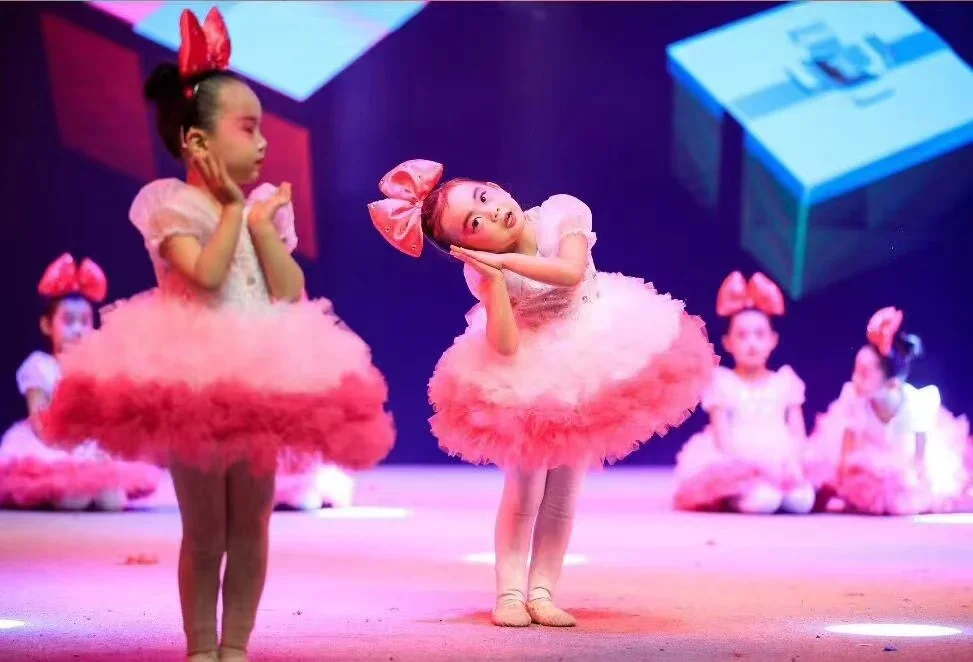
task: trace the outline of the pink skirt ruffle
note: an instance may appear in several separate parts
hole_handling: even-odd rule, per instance
[[[849,511],[877,515],[910,515],[923,513],[968,511],[971,507],[970,499],[973,476],[966,461],[970,452],[969,423],[964,416],[957,417],[941,407],[935,425],[927,435],[926,450],[925,477],[921,479],[917,472],[914,459],[907,454],[878,446],[858,445],[845,461],[845,466],[835,467],[835,492],[846,504]]]
[[[709,427],[687,440],[677,457],[676,471],[677,485],[673,501],[678,509],[700,511],[723,510],[729,500],[747,493],[759,484],[767,485],[786,492],[805,484],[806,480],[802,472],[797,452],[769,454],[761,461],[748,458],[718,450],[711,431]],[[774,447],[783,446],[786,442],[787,429],[781,429],[773,434]],[[760,431],[751,431],[756,438]]]
[[[252,463],[255,471],[272,471],[281,447],[311,454],[350,468],[367,468],[383,460],[395,441],[392,420],[384,409],[388,391],[383,377],[372,364],[367,344],[341,325],[326,300],[274,305],[254,311],[204,308],[153,292],[118,305],[105,317],[103,326],[62,357],[63,378],[42,421],[46,439],[68,447],[94,437],[111,456],[164,463],[172,460],[207,468],[244,460]]]
[[[112,460],[93,442],[89,441],[71,453],[49,447],[36,437],[30,423],[21,420],[6,432],[0,445],[0,506],[20,508],[57,507],[61,502],[69,500],[75,503],[96,500],[104,494],[121,492],[129,499],[139,499],[154,493],[163,474],[159,468],[145,463]]]
[[[574,466],[595,467],[622,459],[648,439],[682,423],[694,409],[717,361],[701,320],[684,312],[682,303],[658,294],[641,280],[613,274],[598,273],[599,297],[583,305],[579,318],[559,320],[531,329],[521,329],[520,350],[512,357],[501,357],[488,346],[483,329],[472,327],[443,355],[429,384],[429,395],[435,411],[430,424],[444,451],[472,463],[534,469]]]

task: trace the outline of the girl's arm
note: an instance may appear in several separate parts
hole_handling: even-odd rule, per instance
[[[927,434],[924,432],[916,432],[916,441],[915,462],[917,471],[920,477],[924,477],[926,472],[925,454],[927,439]]]
[[[485,282],[483,303],[486,309],[487,317],[487,339],[492,348],[503,356],[510,356],[515,355],[519,347],[519,330],[515,321],[512,307],[504,279],[500,276]]]
[[[26,396],[28,411],[28,418],[29,424],[34,433],[40,438],[42,438],[38,415],[45,410],[49,406],[50,400],[47,394],[41,388],[32,388],[27,391]]]
[[[789,431],[794,439],[799,442],[805,442],[807,438],[806,426],[801,405],[789,405],[786,411],[786,419]]]
[[[280,210],[291,202],[291,185],[284,181],[268,198],[256,200],[250,208],[247,219],[249,231],[272,297],[280,301],[295,302],[301,298],[305,285],[305,278],[301,268],[292,256],[273,220]],[[257,194],[256,190],[251,197]]]
[[[302,270],[281,239],[273,225],[268,222],[258,226],[251,225],[250,232],[258,258],[266,278],[270,293],[273,298],[282,301],[295,302],[300,299],[305,286],[305,278]]]
[[[728,448],[728,444],[730,432],[730,420],[729,411],[723,407],[712,407],[709,412],[710,422],[714,443],[718,451],[724,451]]]
[[[198,286],[208,290],[215,290],[221,287],[227,275],[235,253],[240,234],[243,216],[243,200],[223,205],[220,221],[212,237],[203,246],[197,238],[186,235],[174,235],[167,238],[160,246],[160,255],[174,268]],[[164,209],[160,214],[176,213]]]
[[[851,451],[854,436],[850,428],[846,427],[843,434],[839,455],[837,471],[836,473],[840,475],[846,465],[848,457]]]
[[[478,296],[486,311],[487,319],[486,330],[487,340],[491,347],[500,354],[506,356],[513,356],[519,348],[519,329],[516,323],[505,280],[500,270],[463,254],[458,254],[457,258],[472,267],[482,278],[478,288]]]
[[[532,256],[515,253],[497,254],[467,249],[455,246],[450,250],[454,255],[461,254],[466,255],[498,269],[505,269],[535,281],[561,287],[574,287],[582,282],[588,263],[588,240],[583,234],[575,233],[564,236],[560,243],[557,257]]]

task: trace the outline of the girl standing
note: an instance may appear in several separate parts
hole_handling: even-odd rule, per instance
[[[129,217],[144,239],[159,285],[157,290],[116,306],[106,317],[104,327],[77,346],[64,363],[65,376],[44,419],[46,433],[65,444],[95,435],[110,451],[133,457],[162,457],[170,461],[183,525],[178,578],[190,660],[244,660],[266,575],[269,517],[273,507],[275,460],[283,447],[355,468],[366,468],[383,459],[394,441],[391,420],[383,409],[387,394],[384,379],[371,363],[368,345],[338,323],[328,301],[303,301],[304,275],[291,254],[297,245],[289,184],[259,186],[247,199],[241,187],[257,180],[269,144],[261,132],[262,106],[250,86],[227,71],[231,45],[221,16],[214,7],[202,27],[190,11],[182,12],[179,64],[160,64],[146,84],[145,94],[157,107],[158,131],[171,154],[186,166],[186,180],[166,179],[147,184],[134,200]],[[222,584],[222,638],[217,638],[216,607]]]
[[[659,293],[639,279],[596,271],[590,254],[595,242],[590,208],[574,197],[559,194],[526,211],[506,192],[494,183],[457,178],[438,186],[444,168],[436,162],[418,160],[402,163],[381,179],[380,190],[388,197],[368,206],[374,226],[394,247],[417,258],[427,241],[463,262],[467,284],[480,303],[467,317],[468,328],[442,356],[429,383],[429,396],[435,412],[430,424],[443,449],[472,463],[492,463],[505,470],[505,484],[495,528],[497,598],[492,620],[500,626],[573,626],[575,618],[554,604],[555,589],[570,536],[580,486],[585,470],[624,458],[646,440],[681,423],[694,408],[716,360],[700,319],[687,315],[681,302]]]

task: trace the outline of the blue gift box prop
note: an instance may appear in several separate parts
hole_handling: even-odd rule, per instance
[[[946,214],[973,190],[973,72],[941,39],[896,2],[794,2],[668,46],[668,67],[673,79],[673,164],[677,178],[712,211],[728,207],[739,222],[741,244],[795,298],[885,263],[944,235]]]

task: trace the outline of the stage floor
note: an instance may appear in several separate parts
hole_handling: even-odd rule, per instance
[[[843,516],[757,517],[673,513],[668,508],[669,472],[623,468],[590,475],[579,511],[567,566],[559,590],[559,603],[579,617],[577,629],[499,629],[488,622],[493,599],[492,530],[502,477],[493,470],[450,468],[385,468],[360,476],[356,508],[318,514],[276,513],[272,520],[271,569],[250,653],[255,661],[596,660],[822,660],[973,660],[973,518],[886,519]],[[175,576],[179,534],[178,516],[168,487],[160,491],[154,509],[120,514],[73,514],[0,512],[0,618],[24,622],[24,626],[0,629],[0,661],[176,661],[184,659]],[[946,626],[962,632],[942,637],[855,636],[828,632],[827,627],[846,624],[901,624]],[[139,554],[158,555],[156,565],[125,565],[126,557]]]

